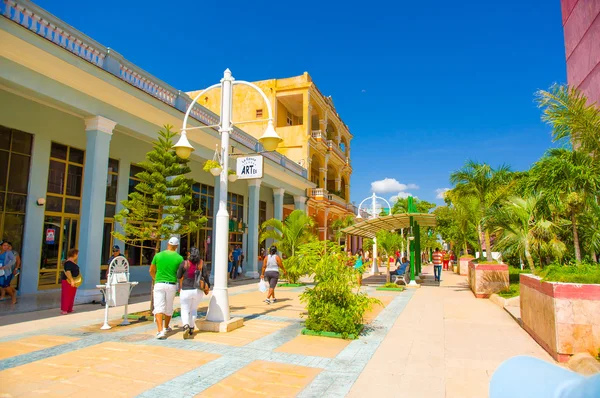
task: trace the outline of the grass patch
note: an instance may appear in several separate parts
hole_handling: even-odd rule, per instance
[[[519,268],[513,267],[509,267],[509,281],[512,285],[513,283],[518,284],[520,281],[520,274],[524,273],[529,274],[532,272],[529,268],[525,268],[522,270]]]
[[[540,276],[544,281],[551,282],[577,283],[586,284],[600,284],[600,268],[599,264],[582,263],[578,264],[571,264],[563,265],[555,264],[549,265],[542,269],[536,270],[536,275]]]
[[[405,288],[394,283],[389,282],[391,283],[387,283],[382,286],[376,288],[376,290],[383,291],[396,291],[400,292],[404,290],[405,290]]]
[[[497,293],[499,296],[506,299],[519,296],[520,294],[520,284],[518,283],[511,283],[508,290],[505,290]]]
[[[353,340],[358,338],[358,335],[352,334],[345,334],[333,332],[321,331],[316,331],[305,328],[300,333],[304,335],[317,336],[334,338],[345,339],[349,339]],[[361,330],[362,332],[362,327]]]
[[[280,283],[276,286],[281,287],[301,287],[306,285],[302,283],[301,283]]]

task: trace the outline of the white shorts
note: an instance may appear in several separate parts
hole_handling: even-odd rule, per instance
[[[153,290],[154,296],[154,309],[153,314],[164,314],[168,316],[172,316],[173,312],[173,304],[175,296],[177,289],[177,285],[173,284],[160,283],[156,283]]]

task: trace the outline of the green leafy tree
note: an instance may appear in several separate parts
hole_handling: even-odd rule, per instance
[[[548,202],[556,207],[564,209],[571,223],[576,262],[581,262],[581,248],[578,227],[578,218],[584,211],[586,201],[598,195],[600,186],[600,167],[588,153],[561,148],[551,150],[531,168],[529,176],[529,185],[532,192],[542,192]]]
[[[483,216],[493,207],[497,205],[509,195],[514,187],[514,182],[510,168],[504,165],[496,169],[484,163],[479,163],[469,160],[461,169],[452,173],[450,177],[451,183],[455,185],[453,190],[455,194],[474,198],[478,201],[479,207],[479,214]],[[491,254],[492,250],[491,245],[490,232],[483,221],[482,217],[478,226],[481,231],[484,232],[485,245],[488,259],[491,259]],[[483,260],[483,251],[481,247],[480,255]]]
[[[392,207],[391,212],[393,214],[398,214],[407,213],[408,205],[408,198],[398,198]],[[424,200],[420,200],[417,198],[413,198],[413,200],[419,213],[428,213],[437,206],[435,204]]]
[[[569,140],[574,147],[591,154],[597,159],[600,155],[600,109],[598,104],[592,104],[578,89],[565,85],[554,84],[548,91],[541,90],[536,93],[538,106],[543,109],[542,119],[552,126],[553,141]]]
[[[341,239],[344,235],[342,230],[350,226],[354,225],[355,221],[355,215],[348,215],[342,218],[333,220],[331,224],[331,227],[334,233],[334,236],[337,242],[341,245]]]
[[[262,232],[259,239],[261,243],[268,239],[273,239],[277,245],[279,250],[285,255],[284,264],[287,271],[290,283],[297,283],[300,277],[311,272],[311,269],[305,267],[308,263],[299,261],[296,257],[296,252],[300,246],[316,240],[316,236],[313,231],[315,223],[313,219],[301,210],[294,210],[283,222],[276,219],[271,219],[264,222],[261,227]]]
[[[598,262],[598,255],[600,252],[600,207],[594,198],[588,201],[588,202],[586,211],[581,215],[580,224],[583,246],[590,255],[594,263]]]
[[[401,237],[398,233],[384,230],[380,230],[376,235],[377,239],[377,244],[378,252],[385,255],[386,265],[387,270],[386,277],[386,283],[390,283],[390,274],[389,257],[393,256],[396,250],[399,250],[402,244]]]
[[[325,241],[316,241],[301,246],[297,253],[300,262],[306,263],[305,267],[314,270],[314,278],[315,286],[304,291],[301,296],[301,301],[307,304],[306,328],[314,331],[323,332],[321,331],[341,333],[344,338],[353,335],[358,336],[363,327],[363,315],[375,304],[381,305],[380,301],[360,292],[355,270],[351,267],[347,266],[348,258],[346,253],[342,252],[340,246],[333,242]]]
[[[185,176],[191,171],[188,165],[189,161],[178,157],[173,148],[173,139],[177,133],[171,130],[172,126],[166,126],[158,132],[158,140],[153,143],[153,149],[146,154],[146,160],[137,165],[144,170],[135,175],[141,181],[135,186],[135,191],[130,194],[128,200],[122,201],[123,209],[115,216],[115,220],[121,224],[124,233],[117,231],[112,233],[115,238],[130,246],[139,247],[147,247],[147,241],[151,241],[156,253],[160,250],[161,242],[175,235],[183,235],[198,231],[206,222],[206,218],[202,216],[201,210],[192,211],[190,206],[191,198],[191,185],[193,181]]]

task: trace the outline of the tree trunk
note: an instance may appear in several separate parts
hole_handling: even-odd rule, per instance
[[[463,244],[464,245],[463,249],[464,251],[464,255],[467,256],[468,254],[468,248],[466,240],[465,240]]]
[[[387,266],[386,279],[386,283],[391,283],[390,272],[390,267],[389,256],[386,251],[385,257]]]
[[[483,261],[483,249],[484,243],[482,240],[482,231],[481,224],[478,224],[478,238],[480,245],[480,261]]]
[[[597,263],[598,262],[597,257],[597,255],[595,251],[592,251],[592,258],[594,263]]]
[[[492,257],[491,242],[489,231],[486,230],[484,234],[486,246],[486,260],[489,261],[493,261]]]
[[[574,247],[575,252],[576,262],[581,262],[581,255],[579,239],[577,228],[575,212],[573,210],[571,213],[571,218],[573,231]]]
[[[535,268],[533,259],[530,253],[529,243],[527,241],[525,249],[525,256],[527,260],[530,270],[533,272]]]

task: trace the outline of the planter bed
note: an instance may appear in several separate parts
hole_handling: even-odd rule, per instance
[[[276,286],[279,287],[302,287],[306,285],[302,283],[301,283],[280,283]]]
[[[458,259],[458,274],[465,276],[468,276],[469,262],[475,258],[471,256],[463,256]]]
[[[335,338],[344,339],[356,340],[359,337],[352,334],[346,335],[348,336],[344,338],[341,333],[322,331],[315,331],[305,328],[304,327],[300,333],[304,335],[317,336]]]
[[[405,288],[400,286],[397,288],[381,287],[377,287],[376,290],[379,291],[394,291],[401,292],[405,290]]]
[[[504,264],[488,263],[477,264],[470,260],[468,276],[469,285],[474,295],[478,298],[489,298],[491,294],[497,293],[509,289],[509,276],[508,265]]]
[[[600,284],[587,284],[552,282],[545,282],[540,277],[530,274],[520,274],[520,281],[521,298],[520,302],[521,314],[524,329],[547,351],[558,361],[565,362],[569,360],[572,355],[582,352],[588,352],[594,356],[598,355],[600,344]]]

